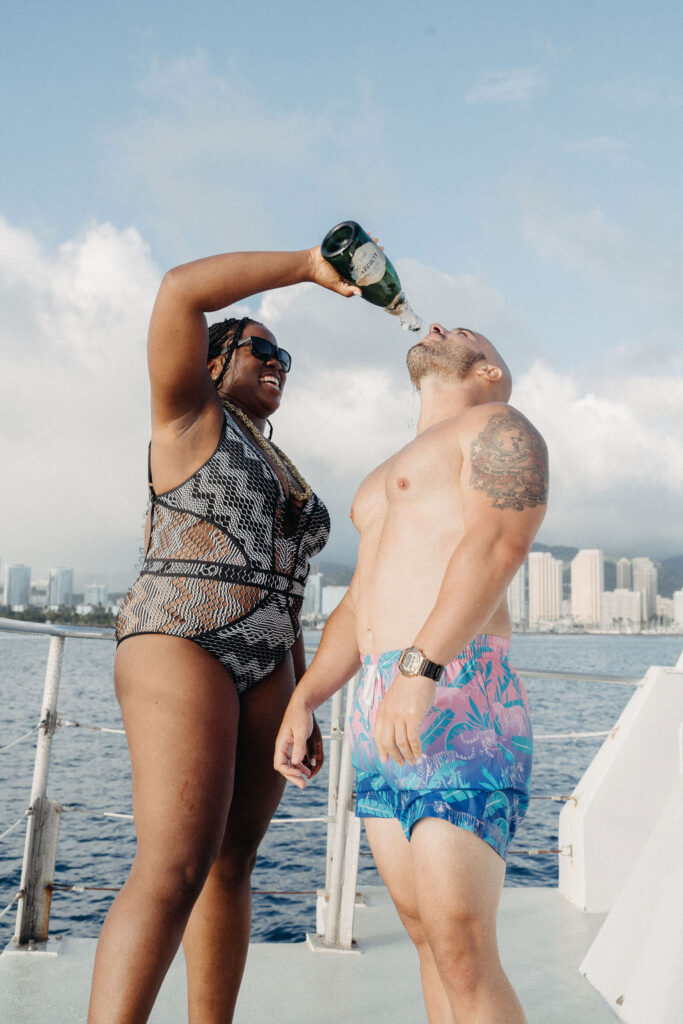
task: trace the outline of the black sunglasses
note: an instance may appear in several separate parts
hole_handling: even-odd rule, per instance
[[[238,348],[248,344],[251,346],[251,354],[256,358],[264,362],[266,362],[274,358],[279,362],[283,372],[288,373],[291,367],[291,355],[285,350],[277,346],[270,341],[264,338],[256,336],[252,336],[241,339],[236,346]]]

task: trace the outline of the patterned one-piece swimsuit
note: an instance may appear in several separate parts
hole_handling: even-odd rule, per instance
[[[161,494],[155,494],[150,481],[151,503],[150,536],[141,572],[122,605],[115,630],[118,643],[133,635],[160,633],[191,639],[215,656],[228,669],[238,692],[243,692],[275,670],[300,634],[299,617],[311,558],[323,548],[329,536],[330,519],[326,507],[314,493],[299,508],[287,497],[279,479],[262,452],[249,441],[226,412],[219,442],[213,454],[187,481]]]

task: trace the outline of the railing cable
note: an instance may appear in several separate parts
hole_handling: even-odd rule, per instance
[[[27,732],[10,743],[0,748],[0,753],[4,753],[34,735],[40,726],[34,726]]]
[[[535,795],[533,794],[529,796],[529,800],[543,800],[557,802],[572,802],[576,805],[577,798],[571,795]]]
[[[70,720],[59,717],[57,719],[57,725],[63,727],[79,728],[89,730],[107,733],[125,735],[125,730],[121,728],[102,727]]]
[[[619,685],[626,685],[640,687],[644,685],[643,677],[632,677],[593,673],[587,673],[551,670],[542,670],[522,668],[515,666],[517,674],[526,678],[538,678],[559,681],[567,680],[576,681],[596,682]]]
[[[22,898],[24,894],[22,890],[17,890],[17,891],[11,901],[0,913],[0,920],[11,910],[15,903],[16,903]]]
[[[133,814],[127,813],[105,811],[74,805],[61,805],[61,812],[70,812],[88,814],[94,817],[105,817],[122,820],[134,820]]]
[[[558,854],[562,856],[572,856],[572,845],[567,845],[560,848],[546,849],[527,849],[511,847],[507,852],[508,855],[547,855]],[[358,856],[365,857],[373,857],[372,851],[360,851]]]
[[[25,812],[24,815],[13,824],[0,835],[0,840],[2,840],[18,828],[25,820],[28,813],[29,812]]]
[[[134,817],[132,813],[127,813],[106,811],[75,805],[61,805],[61,812],[83,813],[95,817],[106,817],[120,820],[133,821]],[[333,819],[328,815],[321,816],[281,817],[272,819],[270,824],[310,823],[328,823]]]
[[[270,824],[306,823],[313,822],[328,823],[335,818],[329,815],[325,815],[321,816],[289,817],[272,818]]]
[[[618,726],[608,730],[591,732],[587,731],[583,732],[574,732],[550,734],[538,734],[534,733],[534,740],[540,740],[571,739],[575,741],[582,738],[592,738],[610,736],[615,735],[618,731]]]
[[[58,717],[56,723],[57,727],[72,728],[76,728],[112,734],[126,735],[124,728],[102,727],[86,723],[65,719]],[[338,731],[321,735],[323,740],[343,740],[343,730]],[[13,742],[17,743],[31,735],[34,730],[30,733],[25,736]],[[9,748],[0,748],[0,753]]]
[[[82,885],[76,884],[71,884],[53,883],[52,889],[57,892],[67,892],[77,894],[82,894],[86,892],[120,892],[122,887]],[[319,890],[275,890],[251,889],[251,894],[256,895],[295,896],[299,895],[316,896]]]
[[[563,856],[572,856],[572,845],[567,845],[560,848],[546,849],[525,849],[512,847],[507,850],[508,855],[531,855],[529,856],[556,854]]]

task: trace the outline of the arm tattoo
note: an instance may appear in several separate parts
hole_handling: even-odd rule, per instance
[[[475,489],[484,491],[491,499],[494,508],[520,511],[546,503],[548,486],[547,453],[545,443],[536,430],[514,411],[494,413],[471,445],[471,468],[470,485]]]

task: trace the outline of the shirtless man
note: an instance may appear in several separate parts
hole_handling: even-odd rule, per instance
[[[435,325],[408,353],[408,370],[422,400],[416,438],[366,477],[353,500],[352,518],[360,533],[358,565],[347,594],[327,622],[317,654],[293,694],[276,741],[274,768],[303,789],[311,772],[304,757],[314,710],[363,666],[350,723],[353,758],[357,773],[357,814],[365,818],[367,834],[378,868],[418,953],[429,1024],[523,1024],[525,1015],[498,959],[495,917],[504,878],[507,847],[527,807],[531,762],[531,729],[523,686],[506,659],[511,629],[505,590],[526,555],[543,518],[547,499],[547,449],[539,433],[508,401],[511,389],[510,371],[492,344],[479,333]]]

